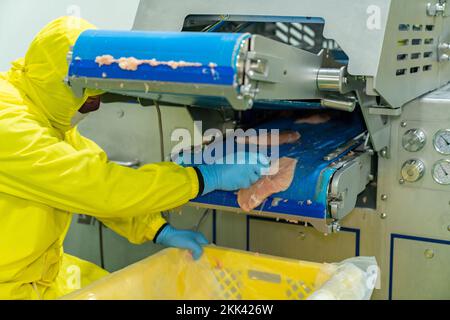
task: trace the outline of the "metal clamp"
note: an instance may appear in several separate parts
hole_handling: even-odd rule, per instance
[[[277,57],[267,54],[260,52],[250,51],[247,55],[246,73],[250,80],[257,81],[261,81],[273,83],[278,83],[282,81],[283,76],[284,64],[283,60]]]

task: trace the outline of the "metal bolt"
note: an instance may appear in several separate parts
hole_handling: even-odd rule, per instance
[[[388,197],[386,194],[382,194],[381,196],[381,200],[384,201],[385,201],[389,198]]]
[[[449,226],[448,224],[447,229],[450,233],[450,225]]]
[[[384,150],[381,150],[380,155],[384,158],[386,158],[388,154],[386,149],[382,149]]]
[[[443,42],[445,43],[440,43],[438,47],[441,50],[445,50],[449,51],[450,49],[450,44],[448,43],[447,43]]]
[[[339,223],[338,222],[334,222],[332,225],[332,229],[333,233],[337,233],[341,231],[341,227]]]
[[[425,250],[424,254],[427,259],[431,259],[434,258],[435,254],[433,250],[432,249],[428,249],[426,250]]]
[[[385,213],[381,213],[380,217],[382,218],[380,219],[387,219],[387,214]]]
[[[439,61],[450,61],[450,55],[446,54],[442,54],[439,58]]]
[[[405,184],[405,180],[404,179],[400,179],[399,182],[401,184]]]
[[[406,121],[402,121],[401,123],[401,127],[405,128],[406,126],[407,128],[407,122]]]

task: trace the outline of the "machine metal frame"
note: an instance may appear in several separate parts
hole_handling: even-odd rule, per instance
[[[450,34],[450,6],[447,0],[286,0],[277,2],[266,0],[217,0],[213,1],[193,0],[182,2],[175,0],[142,0],[137,13],[134,30],[181,31],[186,17],[213,21],[310,22],[325,23],[324,37],[335,40],[349,57],[349,65],[345,68],[324,56],[319,74],[323,106],[343,106],[342,101],[347,100],[346,112],[358,107],[362,111],[371,139],[368,149],[345,162],[335,175],[336,183],[331,183],[329,191],[332,215],[325,223],[322,219],[302,219],[327,234],[340,228],[334,219],[341,219],[342,232],[325,237],[314,229],[299,223],[275,223],[276,219],[297,221],[299,217],[255,211],[252,216],[263,216],[274,218],[269,221],[226,214],[231,211],[240,211],[227,206],[216,208],[211,228],[218,245],[243,248],[258,252],[322,262],[333,262],[347,258],[351,255],[376,256],[381,269],[381,290],[375,290],[374,299],[449,299],[450,223],[450,190],[448,185],[437,184],[431,171],[439,161],[450,161],[450,155],[439,153],[433,145],[432,136],[450,129],[450,74],[449,50]],[[367,158],[375,158],[378,152],[377,174],[371,185],[376,184],[376,208],[357,208],[347,214],[354,206],[354,198],[347,195],[358,193],[371,178]],[[233,119],[216,116],[218,111],[191,109],[176,112],[175,122],[188,126],[193,118],[204,117],[212,126],[217,121],[223,121],[222,126],[233,126]],[[418,159],[426,166],[420,181],[408,182],[401,177],[402,165],[412,159]],[[126,137],[131,126],[135,131],[148,130],[146,121],[143,128],[136,128],[136,121],[125,117],[118,120],[113,107],[110,112],[104,111],[109,120],[121,122],[113,129]],[[405,133],[411,130],[425,133],[427,138],[423,147],[417,151],[407,151],[402,144]],[[116,141],[110,145],[114,157],[148,159],[130,147],[129,141],[122,145]],[[173,214],[170,222],[175,224],[184,218],[192,223],[193,215],[189,214],[182,217]],[[133,139],[139,145],[149,145],[149,134]],[[127,84],[132,90],[143,91],[142,85],[131,81]],[[356,80],[348,93],[344,89],[345,79]],[[160,84],[177,94],[181,89]],[[120,85],[110,82],[111,87],[122,93]],[[182,211],[204,214],[184,207]],[[90,131],[101,136],[94,125]],[[347,94],[355,92],[353,103]],[[132,114],[133,110],[124,108],[123,112]],[[94,80],[87,85],[95,87]],[[428,39],[433,39],[432,43],[424,43]],[[102,141],[109,141],[107,134]],[[184,90],[192,92],[192,86]],[[262,66],[256,61],[255,68]]]

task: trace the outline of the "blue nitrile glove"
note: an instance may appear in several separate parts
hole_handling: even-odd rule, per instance
[[[199,260],[203,254],[203,250],[202,246],[209,244],[208,240],[207,240],[203,234],[197,232],[185,230],[178,230],[167,224],[162,230],[156,238],[156,243],[167,247],[171,247],[175,248],[186,249],[191,251],[195,260]]]
[[[270,166],[270,160],[262,154],[243,152],[231,155],[231,159],[236,160],[229,162],[230,158],[225,157],[222,161],[216,161],[216,164],[210,165],[201,165],[198,168],[202,175],[204,184],[203,195],[205,195],[216,190],[229,191],[234,191],[248,188],[257,182],[268,169]]]

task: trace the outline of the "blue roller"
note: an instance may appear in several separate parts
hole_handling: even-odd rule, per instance
[[[74,47],[72,60],[69,70],[69,77],[99,78],[186,83],[232,86],[236,82],[237,68],[237,59],[243,42],[250,37],[250,34],[232,33],[159,32],[88,30],[81,34]],[[202,67],[182,67],[175,69],[164,65],[153,67],[147,64],[142,65],[135,71],[122,70],[117,63],[100,66],[95,62],[96,58],[105,55],[110,55],[117,59],[123,57],[128,58],[132,57],[140,60],[175,61],[182,61],[202,64]],[[216,68],[210,68],[209,64],[215,64]]]

